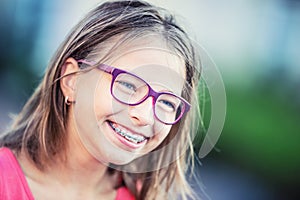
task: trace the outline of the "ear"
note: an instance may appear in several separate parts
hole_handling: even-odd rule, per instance
[[[68,95],[68,99],[70,102],[74,102],[76,100],[74,99],[75,93],[75,89],[76,79],[77,77],[75,73],[73,73],[79,71],[79,67],[77,61],[73,58],[68,58],[62,67],[61,72],[61,77],[64,76],[60,81],[60,86],[63,93],[64,97],[67,97]]]

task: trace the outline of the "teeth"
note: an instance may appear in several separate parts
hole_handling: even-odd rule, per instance
[[[127,133],[123,130],[119,132],[122,136],[125,136],[126,134]]]
[[[138,143],[139,143],[145,140],[146,138],[142,136],[138,135],[134,135],[131,133],[124,130],[122,130],[118,127],[114,126],[116,125],[110,122],[109,123],[114,130],[119,134],[128,140],[137,144]]]

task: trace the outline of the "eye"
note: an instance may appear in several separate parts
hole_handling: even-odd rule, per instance
[[[158,102],[160,102],[162,107],[165,109],[169,110],[170,111],[175,111],[176,109],[175,105],[171,102],[167,100],[163,100],[163,99]]]
[[[125,81],[119,81],[121,80],[117,81],[118,84],[124,88],[131,90],[135,92],[137,88],[136,87],[135,85]]]

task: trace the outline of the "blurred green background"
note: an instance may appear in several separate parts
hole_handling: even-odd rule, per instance
[[[217,149],[201,160],[202,165],[197,168],[208,195],[213,199],[300,199],[299,189],[300,185],[300,91],[300,1],[296,0],[234,0],[220,1],[188,0],[184,1],[176,0],[152,0],[151,2],[161,5],[178,14],[181,22],[191,31],[191,35],[206,49],[218,67],[223,78],[226,89],[227,101],[227,113],[224,129],[217,145]],[[1,0],[0,5],[0,61],[0,132],[3,132],[10,123],[9,113],[18,113],[40,80],[50,58],[71,27],[91,8],[99,2],[95,0],[88,1],[76,0],[71,1],[47,0]]]

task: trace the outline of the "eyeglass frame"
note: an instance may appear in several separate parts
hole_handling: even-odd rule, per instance
[[[125,70],[124,70],[114,67],[101,63],[96,68],[102,71],[112,75],[112,78],[110,88],[110,92],[114,99],[123,104],[131,106],[136,106],[142,103],[147,99],[150,97],[154,97],[152,99],[152,105],[153,113],[156,119],[163,123],[167,125],[173,125],[175,124],[190,110],[191,104],[189,103],[183,98],[173,93],[169,92],[157,92],[142,78]],[[144,82],[148,88],[148,94],[139,101],[136,103],[130,103],[124,102],[120,100],[114,95],[113,90],[113,86],[116,79],[118,75],[123,73],[128,74]],[[179,98],[184,104],[184,108],[177,119],[173,122],[171,123],[165,122],[158,118],[156,114],[155,107],[156,102],[159,96],[164,94],[166,94]],[[83,59],[77,60],[78,63],[82,63],[93,67],[94,63]]]

